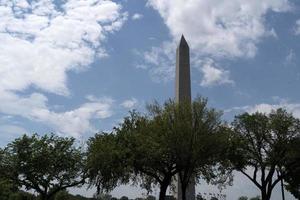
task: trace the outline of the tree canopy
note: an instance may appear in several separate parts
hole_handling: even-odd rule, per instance
[[[58,192],[67,188],[79,185],[84,183],[84,170],[85,160],[84,155],[80,148],[76,147],[74,143],[74,138],[67,138],[55,136],[54,134],[41,136],[35,134],[31,136],[24,135],[21,137],[8,144],[4,151],[4,158],[2,161],[1,165],[9,169],[8,179],[12,180],[20,187],[24,187],[28,190],[35,190],[40,196],[42,200],[48,200]]]
[[[141,114],[133,111],[130,116],[125,118],[119,127],[115,128],[113,133],[109,134],[98,134],[89,141],[88,156],[88,168],[91,184],[101,188],[112,190],[117,184],[128,180],[131,173],[131,180],[135,181],[140,180],[146,189],[151,190],[152,186],[158,184],[160,187],[160,199],[164,199],[167,188],[171,185],[177,173],[179,173],[182,187],[182,191],[185,191],[189,182],[205,178],[208,182],[213,179],[223,183],[227,180],[229,174],[220,160],[220,154],[227,144],[228,140],[227,128],[220,120],[221,113],[213,109],[207,108],[207,100],[199,97],[191,103],[184,103],[178,104],[171,100],[168,101],[162,106],[157,103],[148,105],[146,114]]]
[[[237,140],[232,140],[239,144],[234,149],[234,153],[232,159],[236,169],[246,176],[248,178],[260,189],[262,200],[269,200],[271,197],[272,191],[277,183],[286,177],[291,172],[285,169],[293,168],[295,163],[291,162],[287,152],[288,152],[292,143],[300,134],[300,121],[289,113],[282,109],[277,109],[279,110],[273,111],[269,114],[257,113],[251,114],[247,113],[237,116],[232,124],[235,136]],[[255,170],[252,175],[247,172],[247,167],[251,167]],[[281,173],[275,177],[276,170],[277,170]]]
[[[90,186],[97,186],[97,193],[108,192],[115,188],[119,184],[124,183],[128,183],[130,176],[130,170],[128,162],[127,153],[127,149],[122,149],[120,145],[118,145],[118,137],[114,134],[100,133],[89,139],[88,143],[87,156],[87,163],[86,168],[87,174],[89,181]]]
[[[298,137],[294,140],[293,140],[289,146],[288,154],[287,156],[288,158],[286,163],[284,163],[281,169],[282,169],[283,173],[287,175],[284,177],[284,181],[287,183],[286,188],[289,191],[293,194],[295,198],[300,199],[300,149],[299,151],[300,143],[300,137]]]

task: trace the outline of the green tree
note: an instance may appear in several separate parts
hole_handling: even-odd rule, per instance
[[[39,199],[34,195],[23,191],[17,191],[19,192],[14,192],[14,193],[10,195],[9,200],[35,200]]]
[[[152,195],[148,195],[145,199],[146,200],[156,200],[156,197]]]
[[[90,184],[96,186],[99,192],[103,190],[110,191],[119,184],[123,183],[127,183],[129,179],[137,182],[141,181],[143,187],[150,191],[153,185],[159,185],[160,189],[159,200],[165,199],[168,186],[170,186],[175,175],[180,172],[180,179],[182,183],[182,191],[185,191],[187,185],[192,178],[198,179],[203,178],[214,183],[225,183],[228,174],[222,162],[220,154],[227,146],[228,141],[227,127],[223,125],[220,119],[220,113],[212,109],[207,108],[207,100],[202,98],[198,98],[192,103],[186,103],[178,104],[171,100],[167,102],[162,106],[157,103],[152,104],[147,107],[148,112],[143,115],[132,111],[130,116],[125,118],[119,127],[115,128],[113,133],[109,134],[97,134],[89,140],[88,147],[88,160],[87,169],[90,180]]]
[[[116,130],[119,140],[123,150],[126,149],[129,163],[136,177],[138,176],[142,181],[142,187],[143,187],[150,191],[153,184],[158,184],[160,188],[159,200],[165,199],[167,189],[171,182],[173,176],[178,172],[176,166],[176,159],[171,147],[170,136],[171,131],[168,130],[168,125],[166,120],[162,118],[162,116],[155,115],[154,110],[156,108],[148,106],[149,114],[147,115],[141,115],[135,112],[132,112],[130,116],[125,118],[123,123]]]
[[[100,200],[110,200],[117,199],[113,197],[109,194],[105,193],[97,193],[99,194],[95,194],[94,197],[95,199]]]
[[[128,183],[131,173],[128,162],[129,162],[126,155],[126,149],[122,149],[118,142],[118,137],[114,134],[100,133],[102,134],[97,134],[93,137],[89,139],[88,143],[87,156],[87,164],[86,169],[89,180],[90,187],[95,185],[97,189],[97,194],[100,195],[104,192],[109,192],[115,188],[119,184],[124,184]]]
[[[171,184],[172,179],[175,174],[179,173],[182,188],[183,199],[185,199],[185,190],[190,181],[195,178],[199,181],[201,177],[209,181],[214,180],[214,182],[223,183],[227,180],[228,174],[220,158],[220,154],[227,145],[228,134],[226,134],[228,129],[223,125],[220,119],[221,114],[213,109],[207,108],[207,100],[199,97],[191,103],[182,103],[178,104],[171,100],[168,101],[162,106],[157,103],[152,104],[147,107],[149,113],[145,115],[134,113],[129,117],[125,119],[123,124],[117,129],[117,135],[120,136],[124,149],[129,149],[129,153],[134,171],[143,178],[143,183],[148,187],[153,183],[160,185],[160,199],[164,199],[167,187]]]
[[[10,181],[3,179],[1,180],[0,181],[0,196],[2,200],[8,200],[11,194],[13,194],[13,187]]]
[[[123,196],[119,199],[122,200],[128,200],[130,199],[126,196]]]
[[[62,191],[57,192],[53,198],[51,199],[56,200],[72,200],[76,198],[72,198],[70,194],[65,190],[60,190]]]
[[[284,170],[286,175],[284,178],[285,182],[287,183],[286,188],[287,190],[293,194],[295,198],[300,199],[300,151],[300,147],[299,149],[300,143],[300,136],[293,141],[292,142],[289,147],[288,156],[287,162],[283,165],[282,170]]]
[[[25,135],[14,140],[13,142],[9,143],[5,149],[5,165],[10,168],[9,178],[16,182],[20,187],[24,187],[28,190],[35,190],[40,196],[41,200],[47,200],[54,196],[58,192],[67,188],[84,184],[83,169],[85,163],[84,155],[80,148],[75,147],[73,138],[67,138],[55,136],[54,134],[41,136],[35,134],[31,136]]]
[[[248,200],[248,197],[244,196],[242,196],[237,199],[239,200]]]
[[[232,139],[234,146],[231,159],[233,161],[235,168],[243,174],[257,186],[261,192],[261,196],[262,200],[270,200],[273,189],[277,183],[287,176],[289,172],[285,168],[293,167],[293,163],[289,163],[288,153],[290,145],[295,138],[299,137],[300,129],[300,121],[282,109],[277,110],[272,112],[268,115],[260,113],[249,114],[247,113],[237,116],[232,124],[234,129],[235,139]],[[250,174],[247,170],[247,166],[253,168],[253,173]],[[280,175],[275,177],[276,170],[281,171]]]
[[[158,111],[163,113],[171,132],[169,140],[171,141],[172,149],[175,153],[176,161],[176,165],[179,172],[179,178],[181,183],[182,199],[186,200],[186,189],[190,182],[196,180],[196,182],[203,179],[214,184],[223,185],[231,181],[231,173],[227,162],[223,154],[227,149],[230,130],[221,120],[221,113],[207,106],[207,99],[198,97],[190,104],[189,102],[185,102],[178,104],[171,102],[165,105],[164,112]]]

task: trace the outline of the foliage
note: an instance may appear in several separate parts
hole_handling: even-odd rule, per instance
[[[65,190],[63,190],[55,194],[55,198],[54,196],[53,200],[72,200],[71,195]]]
[[[119,199],[122,200],[128,200],[130,199],[126,196],[123,196]]]
[[[229,129],[220,121],[221,113],[213,109],[207,107],[207,100],[200,97],[197,97],[192,103],[184,102],[177,104],[172,101],[167,102],[164,107],[160,107],[157,105],[152,105],[152,112],[155,120],[160,118],[161,124],[165,124],[166,129],[168,133],[168,139],[167,143],[176,160],[176,166],[181,184],[182,195],[182,199],[185,199],[185,192],[187,187],[190,182],[197,181],[201,178],[209,182],[223,184],[227,181],[231,174],[230,171],[226,170],[225,162],[222,162],[221,155],[226,148],[228,143],[228,133]]]
[[[140,177],[142,181],[142,186],[150,192],[152,184],[160,184],[160,199],[164,199],[167,187],[171,184],[172,177],[177,173],[176,166],[176,160],[170,144],[170,132],[165,121],[161,120],[158,116],[154,117],[147,115],[143,116],[133,111],[130,116],[126,118],[119,128],[115,129],[120,139],[123,149],[128,149],[128,159],[135,175]]]
[[[151,195],[149,195],[144,199],[147,200],[156,200],[156,197]]]
[[[10,196],[13,192],[13,186],[10,181],[3,179],[1,180],[0,181],[0,195],[1,199],[6,200],[8,200]]]
[[[283,165],[283,169],[281,170],[285,170],[286,175],[284,178],[285,182],[287,182],[286,189],[291,192],[294,196],[295,198],[300,199],[300,152],[300,147],[299,149],[300,143],[300,137],[298,137],[290,144],[288,154],[288,162]]]
[[[37,200],[37,197],[32,194],[25,192],[21,191],[17,191],[19,192],[12,193],[9,198],[9,200]]]
[[[53,196],[58,192],[67,188],[79,185],[84,183],[83,174],[84,156],[80,148],[74,147],[74,138],[65,138],[56,136],[52,134],[50,135],[38,136],[37,134],[30,136],[25,135],[16,139],[5,148],[5,166],[10,169],[9,178],[16,182],[19,187],[24,187],[28,190],[32,189],[39,193],[42,200],[46,200]]]
[[[123,145],[122,150],[128,149],[128,156],[135,173],[140,176],[146,189],[150,189],[152,184],[160,184],[160,199],[164,199],[166,190],[175,174],[179,173],[183,192],[189,183],[196,177],[197,180],[204,178],[208,181],[214,180],[214,183],[224,183],[229,175],[220,159],[220,154],[226,146],[227,139],[226,127],[222,125],[220,118],[220,113],[212,109],[207,108],[207,100],[199,97],[192,104],[186,102],[178,104],[171,100],[166,102],[163,106],[156,103],[147,106],[148,114],[142,115],[132,112],[130,117],[126,118],[119,128],[115,129]]]
[[[282,109],[275,110],[268,115],[260,113],[249,114],[247,113],[237,116],[233,123],[234,132],[235,136],[231,139],[233,146],[231,159],[234,164],[234,167],[248,178],[260,189],[262,200],[269,200],[273,189],[277,183],[283,179],[289,173],[286,169],[293,166],[294,163],[289,163],[288,153],[290,145],[295,138],[299,136],[300,130],[300,121]],[[253,174],[250,174],[246,171],[247,167],[252,167],[254,170]],[[274,177],[276,170],[281,172],[280,176]],[[259,178],[257,173],[261,173]]]
[[[88,147],[87,164],[86,168],[90,186],[96,185],[97,189],[97,193],[100,195],[104,192],[108,192],[115,188],[119,184],[124,183],[128,183],[130,176],[130,171],[126,154],[126,149],[122,149],[118,142],[118,138],[113,134],[101,133],[103,134],[97,134],[93,137],[89,139],[88,143]]]

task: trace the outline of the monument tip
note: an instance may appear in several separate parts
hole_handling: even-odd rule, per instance
[[[188,46],[188,44],[183,34],[182,35],[180,41],[179,46]]]

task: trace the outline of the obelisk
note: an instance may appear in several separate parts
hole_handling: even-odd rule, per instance
[[[175,93],[176,97],[175,98],[176,102],[179,103],[186,101],[191,102],[191,89],[190,68],[190,56],[188,43],[186,41],[183,35],[182,36],[179,45],[177,48],[176,55],[176,74]],[[186,199],[189,200],[195,200],[195,181],[191,179],[191,183],[188,186],[186,190]],[[181,191],[180,180],[178,175],[177,174],[176,192],[176,196],[177,200],[181,200]]]
[[[185,101],[191,101],[191,91],[190,70],[190,62],[189,47],[183,35],[182,36],[179,45],[177,48],[176,53],[176,86],[175,91],[176,97],[175,99],[177,103],[179,103]]]

